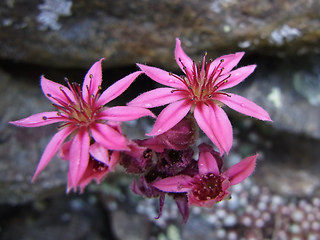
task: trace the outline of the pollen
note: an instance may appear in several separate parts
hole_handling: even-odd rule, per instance
[[[194,196],[197,200],[201,200],[204,201],[214,199],[216,198],[223,193],[222,186],[222,180],[221,176],[217,176],[211,173],[208,174],[204,175],[203,175],[199,178],[196,180],[194,188],[193,187],[192,192]]]

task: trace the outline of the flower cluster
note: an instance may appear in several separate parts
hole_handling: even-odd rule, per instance
[[[139,70],[121,79],[101,93],[102,78],[101,59],[92,66],[85,77],[82,86],[76,83],[71,83],[66,79],[67,87],[51,81],[42,76],[41,85],[43,92],[57,110],[39,113],[10,123],[21,127],[37,127],[55,123],[59,123],[58,131],[53,137],[45,149],[32,180],[34,181],[56,153],[62,159],[68,161],[69,165],[67,191],[83,189],[94,179],[99,183],[118,164],[122,165],[128,173],[135,174],[139,177],[133,180],[131,188],[135,193],[148,198],[159,197],[159,218],[167,195],[173,197],[184,220],[188,220],[189,206],[193,205],[209,207],[230,196],[230,187],[244,180],[254,171],[257,155],[249,156],[225,171],[224,166],[223,155],[229,152],[233,141],[232,125],[222,107],[225,105],[239,112],[262,120],[271,121],[267,111],[244,97],[222,91],[240,83],[254,71],[256,65],[250,65],[233,70],[244,54],[243,52],[223,56],[207,62],[205,53],[202,63],[197,64],[188,57],[181,47],[181,41],[176,39],[175,58],[184,75],[180,76],[155,67],[138,64]],[[107,107],[106,104],[113,100],[125,91],[142,72],[155,81],[169,87],[158,88],[142,94],[124,106]],[[146,116],[156,118],[153,128],[146,139],[127,139],[121,128],[121,122],[137,119]],[[199,128],[204,132],[216,147],[203,143],[197,146]],[[156,117],[149,109],[169,104]]]

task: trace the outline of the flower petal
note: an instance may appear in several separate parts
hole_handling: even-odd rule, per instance
[[[109,102],[116,98],[124,92],[141,73],[142,75],[142,71],[137,71],[135,72],[130,74],[123,78],[119,80],[113,84],[102,93],[97,102],[97,105],[104,105]]]
[[[238,163],[229,168],[224,174],[229,177],[229,180],[232,186],[239,183],[244,180],[249,176],[251,175],[255,168],[256,159],[258,155],[256,153],[256,155],[248,157],[244,159]]]
[[[118,106],[114,107],[106,108],[106,109],[99,113],[98,119],[108,120],[113,121],[129,121],[137,119],[142,117],[149,116],[155,118],[155,115],[149,110],[141,107],[125,106]]]
[[[217,176],[219,176],[220,173],[219,168],[217,162],[215,158],[210,152],[206,151],[200,151],[198,164],[199,170],[199,174],[203,174],[212,173]]]
[[[88,97],[90,97],[92,94],[95,95],[97,94],[101,85],[102,81],[102,74],[101,63],[104,59],[105,58],[101,58],[101,59],[92,65],[92,66],[87,73],[84,79],[84,81],[82,87],[82,94],[84,99],[88,102],[89,102]]]
[[[192,177],[185,175],[177,175],[179,176],[169,177],[165,178],[155,182],[152,185],[158,189],[165,192],[176,192],[178,193],[187,192],[191,189],[192,185]]]
[[[161,134],[165,132],[173,127],[185,117],[189,111],[192,105],[192,101],[183,100],[182,101],[178,101],[170,104],[165,108],[162,110],[157,119],[155,123],[151,132],[145,135],[150,136],[156,136]]]
[[[176,40],[175,57],[177,63],[183,72],[189,71],[192,72],[193,66],[193,62],[191,58],[185,53],[181,46],[181,42],[177,37]]]
[[[109,156],[108,149],[107,149],[98,143],[96,141],[94,144],[90,145],[89,152],[92,157],[96,160],[101,162],[107,165],[109,164]]]
[[[211,75],[216,67],[221,63],[220,67],[217,69],[219,72],[222,67],[224,68],[222,72],[222,74],[225,74],[230,72],[239,62],[245,53],[246,52],[238,52],[234,54],[225,55],[218,58],[214,60],[211,64],[209,68],[208,75]],[[221,60],[223,60],[222,64],[221,61]]]
[[[220,86],[222,87],[219,87],[219,90],[230,88],[237,85],[245,79],[255,70],[256,66],[257,65],[250,65],[248,66],[242,67],[230,72],[231,76],[226,80],[229,80],[225,83]],[[228,76],[225,75],[221,76],[221,79],[223,79],[227,77]],[[229,75],[228,73],[227,75]]]
[[[115,167],[120,161],[120,152],[118,151],[113,151],[110,157],[109,166],[109,170],[112,171],[113,171]]]
[[[71,91],[66,87],[62,85],[45,78],[44,76],[41,76],[41,87],[44,94],[50,101],[56,104],[61,105],[60,101],[61,101],[67,104],[71,102],[69,101],[75,102],[74,97]],[[55,100],[58,99],[60,100]]]
[[[219,150],[221,155],[225,152],[228,153],[232,145],[233,139],[232,127],[230,122],[228,118],[223,109],[216,105],[212,103],[212,104],[207,105],[203,103],[198,103],[195,108],[194,116],[199,126],[212,142],[217,146]]]
[[[54,112],[45,112],[39,113],[29,116],[29,117],[14,121],[11,121],[8,123],[13,124],[18,126],[27,127],[37,127],[47,125],[58,122],[65,121],[65,119],[60,119],[62,118],[58,116],[58,112],[56,111],[52,111]]]
[[[218,100],[225,104],[229,107],[237,111],[246,115],[254,117],[258,119],[268,121],[272,121],[268,113],[262,108],[253,102],[241,96],[234,94],[228,93],[229,97],[223,94],[215,94],[213,98],[213,99]]]
[[[181,81],[172,74],[159,68],[149,66],[141,64],[137,64],[142,71],[153,80],[161,84],[169,86],[174,88],[183,89],[187,89],[187,86]]]
[[[144,93],[140,95],[131,101],[126,105],[131,106],[135,106],[148,108],[152,108],[168,104],[179,100],[187,97],[187,93],[183,91],[176,91],[175,89],[171,88],[158,88]]]
[[[32,179],[32,182],[35,181],[35,180],[39,173],[43,170],[53,157],[56,153],[64,141],[75,129],[76,128],[70,127],[66,127],[56,133],[52,138],[46,147],[43,153],[36,170],[34,175]]]
[[[83,127],[81,127],[73,139],[70,147],[69,154],[68,159],[69,157],[69,171],[71,179],[71,181],[75,190],[76,190],[78,184],[82,176],[86,170],[89,162],[89,150],[90,140],[87,128]]]
[[[97,142],[103,146],[108,149],[115,150],[129,150],[128,146],[127,145],[127,141],[125,137],[111,127],[105,124],[96,123],[90,128],[92,135],[96,142]]]

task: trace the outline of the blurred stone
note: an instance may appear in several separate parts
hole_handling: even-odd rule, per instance
[[[268,111],[273,122],[260,122],[261,126],[266,124],[277,130],[286,131],[295,134],[301,134],[315,138],[320,139],[320,103],[319,99],[320,85],[320,74],[319,55],[280,59],[282,58],[275,58],[249,59],[248,63],[256,63],[258,66],[254,73],[246,80],[231,90],[253,101]],[[237,117],[240,115],[234,111],[229,111],[233,116]],[[243,61],[247,61],[246,56]]]
[[[0,222],[1,227],[0,238],[3,240],[13,240],[17,239],[24,240],[39,239],[54,240],[58,239],[79,240],[98,240],[102,239],[111,240],[115,240],[110,230],[110,223],[106,212],[101,209],[94,199],[94,196],[82,195],[77,197],[61,193],[49,199],[45,199],[24,205],[16,206],[0,206],[1,217]]]
[[[318,0],[297,0],[273,1],[245,0],[241,1],[229,0],[202,0],[190,1],[176,0],[154,1],[150,0],[142,1],[107,1],[93,0],[89,2],[84,0],[43,0],[19,1],[5,0],[0,2],[0,58],[33,63],[64,67],[77,66],[87,66],[102,57],[113,60],[105,63],[110,66],[128,65],[137,62],[166,65],[170,67],[174,63],[173,54],[175,37],[180,37],[184,47],[189,47],[189,53],[193,58],[206,50],[214,56],[233,51],[242,50],[258,52],[263,54],[283,56],[300,54],[319,51],[320,5]]]
[[[112,212],[112,228],[115,235],[118,239],[125,240],[147,240],[149,239],[150,231],[151,224],[147,217],[145,216],[140,215],[135,212],[132,212],[132,213],[118,209],[118,210]]]
[[[0,203],[5,203],[16,204],[26,202],[42,195],[51,194],[55,188],[59,188],[59,191],[63,191],[66,184],[67,168],[66,162],[54,158],[44,171],[40,174],[34,184],[31,184],[31,180],[44,149],[56,130],[54,126],[35,128],[22,128],[7,124],[10,121],[17,120],[42,111],[47,111],[52,108],[43,95],[41,89],[38,84],[33,84],[23,79],[14,79],[0,70],[0,92],[1,96],[0,107],[0,160]]]

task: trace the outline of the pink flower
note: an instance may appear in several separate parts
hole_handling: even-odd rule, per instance
[[[229,151],[232,145],[233,137],[231,124],[227,116],[220,106],[224,104],[241,113],[263,120],[271,121],[268,113],[262,108],[245,98],[238,95],[224,92],[222,90],[233,87],[241,82],[254,71],[256,65],[250,65],[231,71],[238,63],[244,54],[244,52],[240,52],[220,57],[212,61],[206,62],[206,54],[204,55],[202,64],[198,65],[188,57],[181,47],[180,39],[176,39],[175,59],[178,64],[186,76],[179,76],[154,67],[138,64],[143,72],[156,82],[169,86],[169,88],[159,88],[142,94],[127,104],[130,106],[137,106],[149,108],[156,107],[169,104],[159,115],[151,132],[146,135],[153,136],[160,135],[175,126],[189,111],[193,112],[195,119],[200,127],[218,148],[221,154]]]
[[[200,147],[200,152],[198,164],[199,170],[199,174],[192,177],[187,175],[179,175],[172,177],[168,177],[153,183],[152,185],[162,191],[173,193],[187,193],[188,197],[188,201],[190,205],[210,207],[215,203],[221,201],[230,194],[229,190],[230,186],[238,184],[249,176],[254,171],[257,155],[252,156],[244,159],[227,170],[228,171],[221,172],[217,160],[213,154],[204,147]]]
[[[106,149],[115,150],[128,150],[127,143],[127,139],[118,131],[111,126],[108,121],[127,121],[139,118],[145,116],[154,116],[149,110],[140,107],[118,106],[107,108],[104,105],[116,98],[126,90],[130,85],[142,72],[140,71],[135,72],[121,79],[100,94],[99,92],[101,87],[102,77],[101,63],[103,59],[99,59],[89,70],[84,79],[82,87],[76,83],[70,83],[67,79],[67,87],[51,81],[42,76],[41,79],[41,86],[45,95],[53,104],[59,110],[55,111],[38,113],[20,120],[9,122],[12,124],[25,127],[37,127],[55,123],[61,123],[58,131],[53,137],[45,149],[32,180],[33,182],[38,175],[46,166],[61,147],[67,138],[70,136],[71,140],[65,143],[69,146],[68,155],[64,157],[69,161],[69,181],[72,182],[72,186],[75,187],[81,184],[82,179],[88,168],[90,155],[95,151],[93,142]]]

